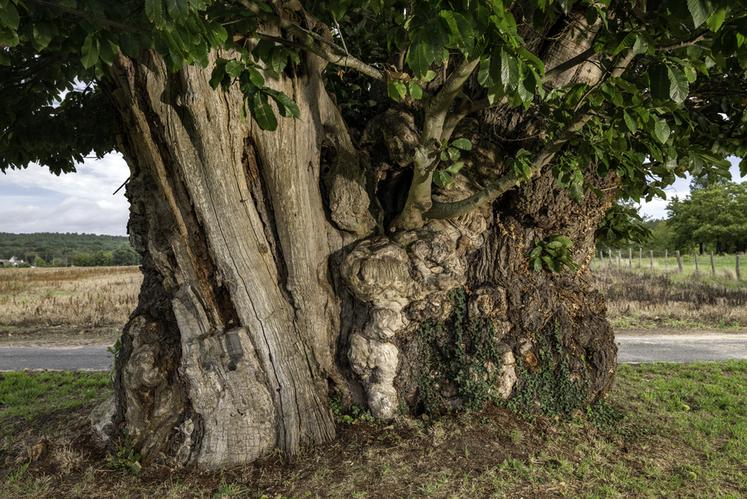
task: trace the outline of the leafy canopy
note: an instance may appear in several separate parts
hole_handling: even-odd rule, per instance
[[[25,167],[30,162],[40,162],[56,173],[69,171],[89,153],[100,156],[116,148],[117,116],[107,95],[112,83],[107,74],[118,57],[141,58],[147,49],[159,53],[174,72],[185,65],[212,66],[211,82],[215,88],[238,84],[245,97],[246,113],[263,129],[274,130],[282,119],[300,118],[300,110],[290,97],[270,88],[269,79],[294,72],[310,53],[329,62],[326,81],[346,116],[365,120],[372,112],[399,105],[420,115],[427,182],[444,189],[462,170],[472,145],[465,137],[452,138],[453,122],[486,109],[523,109],[528,116],[538,116],[536,140],[507,146],[510,179],[487,184],[487,193],[474,202],[482,202],[550,167],[559,183],[578,199],[585,194],[589,164],[601,176],[613,171],[622,181],[624,198],[650,198],[687,171],[699,176],[728,168],[727,154],[744,156],[747,91],[747,2],[743,0],[621,0],[617,1],[529,0],[511,3],[500,0],[318,0],[299,3],[255,0],[0,0],[0,170]],[[592,47],[567,60],[548,68],[545,48],[578,18],[594,29]],[[555,84],[553,78],[589,60],[602,69],[603,77],[596,83]],[[460,213],[460,206],[441,211],[448,216]],[[214,64],[210,59],[217,49],[223,49]]]
[[[674,244],[680,248],[689,248],[695,245],[708,246],[720,252],[747,251],[747,183],[737,184],[730,181],[692,191],[688,199],[681,200],[675,197],[667,206],[670,218],[668,222],[674,233]]]

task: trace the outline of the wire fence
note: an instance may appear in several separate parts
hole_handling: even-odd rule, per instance
[[[709,276],[730,279],[741,281],[743,268],[747,259],[746,254],[718,254],[710,253],[681,255],[679,250],[671,251],[665,250],[663,256],[655,256],[653,250],[645,250],[641,247],[635,249],[631,248],[625,250],[599,249],[592,262],[592,270],[622,270],[643,273],[651,273],[680,274],[684,276]]]

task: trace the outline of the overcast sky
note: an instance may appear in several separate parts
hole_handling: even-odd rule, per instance
[[[128,215],[128,205],[123,189],[115,195],[111,194],[128,178],[128,169],[120,154],[110,154],[99,160],[85,160],[76,173],[58,176],[50,174],[46,168],[34,164],[23,170],[12,170],[0,176],[0,232],[79,232],[118,235],[125,235]],[[642,214],[655,218],[665,218],[667,200],[657,199],[641,205]],[[666,190],[669,199],[674,196],[685,197],[689,192],[690,178],[678,180]],[[732,158],[732,177],[739,182],[746,180],[739,178],[737,158]]]

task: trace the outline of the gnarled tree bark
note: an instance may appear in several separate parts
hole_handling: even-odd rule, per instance
[[[424,351],[434,346],[424,339],[423,328],[433,321],[448,322],[458,308],[452,297],[456,289],[464,293],[467,318],[489,332],[490,351],[499,360],[482,363],[496,400],[506,400],[523,388],[521,376],[552,368],[561,360],[540,355],[550,337],[586,404],[607,392],[615,370],[615,348],[600,296],[590,288],[587,264],[593,253],[593,231],[612,199],[610,194],[592,195],[579,204],[556,186],[551,172],[538,171],[534,179],[502,197],[445,220],[426,219],[393,233],[383,230],[407,201],[376,194],[380,182],[401,182],[433,172],[427,164],[414,174],[401,154],[419,154],[413,117],[400,109],[371,124],[397,118],[397,134],[368,129],[354,142],[339,111],[323,86],[321,58],[308,53],[299,66],[268,82],[300,105],[301,119],[282,119],[276,132],[265,132],[242,116],[243,100],[238,90],[216,91],[209,87],[210,70],[190,67],[169,74],[163,60],[152,54],[143,60],[117,59],[107,86],[121,118],[119,146],[132,170],[126,193],[131,203],[130,236],[143,258],[144,281],[138,307],[125,328],[116,361],[115,408],[110,435],[138,450],[145,463],[194,464],[209,468],[253,461],[277,448],[291,454],[335,437],[329,399],[333,394],[347,404],[362,404],[380,419],[424,411],[426,378],[434,373],[423,366]],[[577,242],[574,256],[581,270],[554,274],[530,271],[527,256],[536,241],[561,232]],[[462,129],[476,143],[475,162],[494,169],[497,162],[490,130],[501,127],[504,134],[526,125],[520,119],[499,123],[487,111]],[[446,204],[475,195],[477,188],[461,177],[454,188],[438,193],[436,202]],[[439,379],[435,389],[451,408],[460,406],[463,395],[453,379]],[[600,192],[611,192],[617,181],[612,177],[595,179]],[[473,344],[463,350],[479,359]]]

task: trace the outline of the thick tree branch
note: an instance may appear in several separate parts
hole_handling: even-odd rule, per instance
[[[320,35],[302,27],[289,19],[262,11],[256,4],[247,0],[240,0],[241,4],[257,16],[266,20],[273,25],[290,33],[298,40],[294,43],[281,37],[272,37],[275,42],[293,46],[299,45],[332,64],[354,70],[379,81],[385,81],[386,77],[383,72],[349,54],[346,50]]]
[[[594,47],[592,46],[573,57],[557,65],[545,72],[545,77],[552,76],[563,72],[587,61],[595,52]]]
[[[424,125],[423,142],[425,144],[430,140],[440,140],[446,117],[455,99],[462,89],[466,82],[478,66],[480,62],[479,58],[463,61],[449,76],[440,90],[430,101],[427,105]]]
[[[423,130],[419,145],[416,150],[413,160],[413,176],[404,208],[393,224],[397,228],[409,229],[421,226],[423,222],[423,213],[431,209],[432,199],[432,177],[445,126],[447,116],[457,96],[461,91],[466,82],[479,65],[479,58],[462,62],[449,76],[440,90],[426,105]]]
[[[452,218],[460,216],[493,201],[526,179],[512,171],[498,179],[490,185],[465,199],[449,203],[440,203],[433,201],[431,208],[426,214],[426,218],[437,219]],[[545,145],[534,157],[528,178],[532,178],[540,174],[545,166],[553,160],[556,154],[571,137],[575,133],[582,129],[593,116],[589,111],[584,113],[577,113],[575,118],[570,122],[562,136],[556,140]],[[635,57],[635,53],[630,49],[618,62],[609,74],[608,78],[620,77]]]

